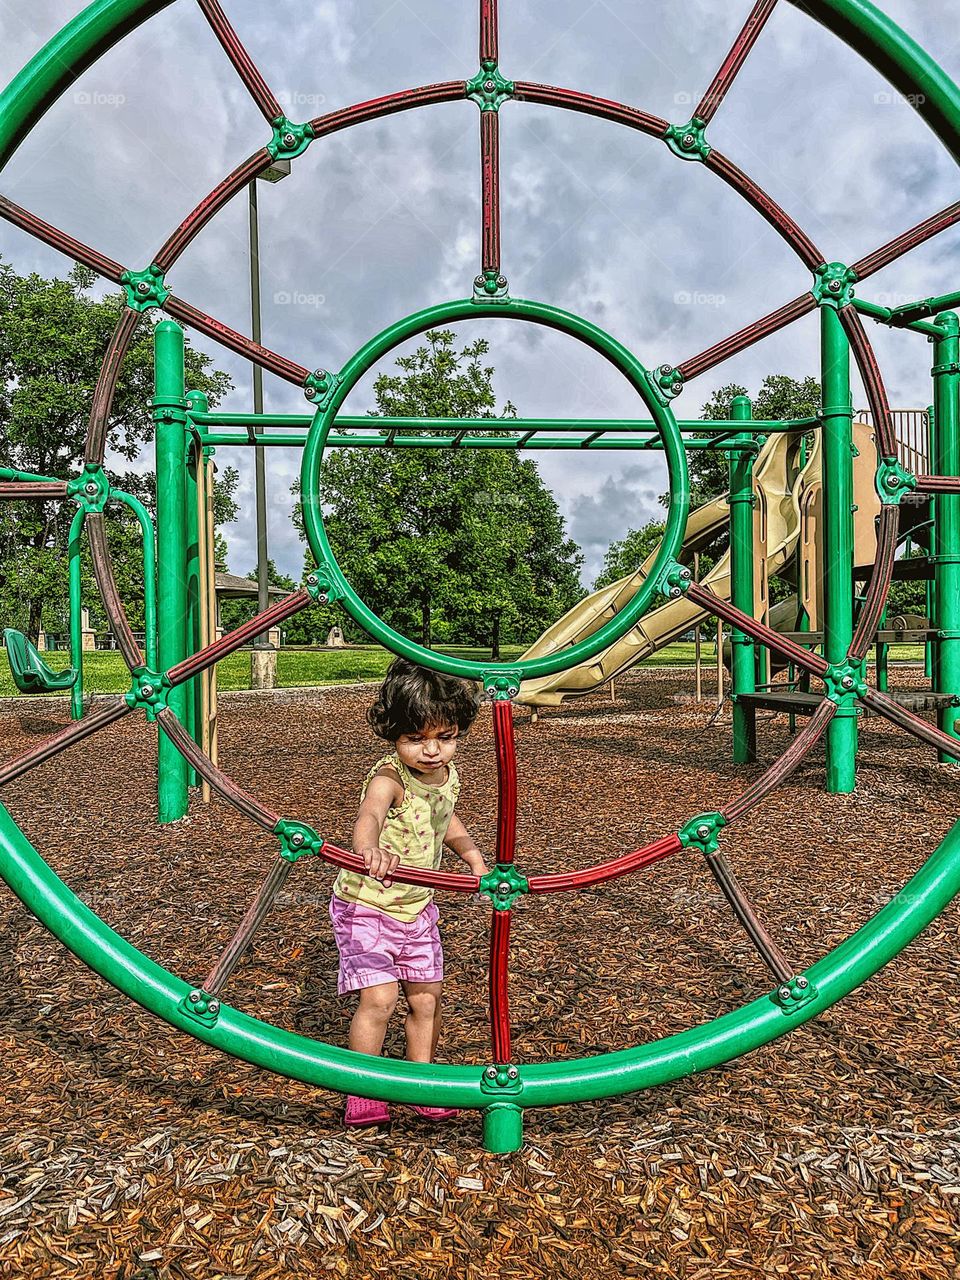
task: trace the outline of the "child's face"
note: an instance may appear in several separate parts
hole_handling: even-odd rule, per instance
[[[453,758],[457,749],[459,734],[458,726],[442,725],[429,725],[419,733],[402,735],[395,744],[398,756],[406,767],[429,778],[439,773]]]

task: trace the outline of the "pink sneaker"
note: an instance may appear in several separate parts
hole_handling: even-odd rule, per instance
[[[371,1127],[390,1123],[390,1113],[386,1104],[381,1101],[349,1095],[346,1102],[344,1121],[345,1125],[351,1127]]]
[[[459,1114],[459,1110],[452,1108],[421,1106],[413,1105],[412,1109],[415,1113],[425,1119],[432,1121],[444,1121],[456,1118]]]

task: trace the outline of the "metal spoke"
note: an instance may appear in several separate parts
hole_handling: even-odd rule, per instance
[[[770,970],[778,984],[793,978],[796,970],[789,962],[760,919],[758,914],[737,879],[724,854],[718,851],[705,857],[709,868],[733,911],[761,958]]]
[[[284,114],[278,101],[244,47],[217,0],[198,0],[199,6],[224,50],[257,106],[268,122],[272,123]]]
[[[497,842],[496,851],[497,866],[512,866],[515,855],[517,808],[517,774],[514,732],[514,708],[511,700],[494,700],[493,705],[493,720],[498,782]],[[511,1058],[511,1031],[508,982],[509,972],[509,948],[512,911],[494,909],[491,924],[489,986],[492,1061],[498,1064],[510,1063]]]
[[[67,494],[67,482],[49,481],[51,482],[0,482],[0,499],[15,500],[48,500],[65,498]]]
[[[310,604],[312,599],[306,589],[301,589],[258,614],[248,621],[173,667],[166,673],[171,685],[176,686],[196,676],[251,641],[258,635],[292,616]]]
[[[261,366],[281,378],[298,386],[302,386],[309,372],[307,368],[293,362],[244,336],[182,300],[171,295],[163,304],[163,309],[177,320],[204,333],[225,347]]]
[[[817,309],[817,301],[809,291],[736,333],[727,337],[703,352],[680,363],[677,368],[685,383],[698,376]]]
[[[252,942],[256,933],[266,918],[294,868],[293,863],[277,855],[260,888],[252,901],[235,933],[203,981],[202,990],[209,995],[219,995]]]
[[[764,772],[746,791],[723,807],[720,811],[729,824],[743,816],[780,785],[796,770],[823,735],[837,710],[836,704],[825,698],[819,705],[807,724],[779,759]]]
[[[830,666],[824,658],[787,639],[771,628],[753,618],[732,604],[696,583],[687,588],[686,597],[711,613],[727,622],[812,674],[822,677]]]
[[[956,202],[905,232],[875,251],[856,262],[852,268],[860,280],[864,279],[949,227],[960,221],[960,202]]]
[[[12,223],[74,260],[87,266],[105,278],[119,284],[124,271],[122,266],[6,198],[0,195],[0,215]]]
[[[695,110],[694,115],[706,124],[712,119],[734,81],[775,7],[778,0],[757,0],[742,29],[714,79]]]
[[[101,709],[92,712],[79,721],[74,721],[42,743],[35,746],[12,761],[0,766],[0,787],[22,776],[38,765],[54,757],[64,750],[129,714],[131,708],[121,699]]]

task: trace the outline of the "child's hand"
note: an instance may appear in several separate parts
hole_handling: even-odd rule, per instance
[[[399,855],[376,846],[370,846],[357,850],[358,854],[362,857],[367,874],[383,883],[385,888],[389,888],[392,883],[391,877],[400,862]]]

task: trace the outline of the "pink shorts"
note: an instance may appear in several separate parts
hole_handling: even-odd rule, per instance
[[[393,981],[426,983],[443,981],[443,956],[437,923],[440,913],[432,900],[412,922],[404,922],[370,907],[343,901],[332,894],[330,905],[330,916],[339,953],[338,993],[342,995],[348,992]]]

